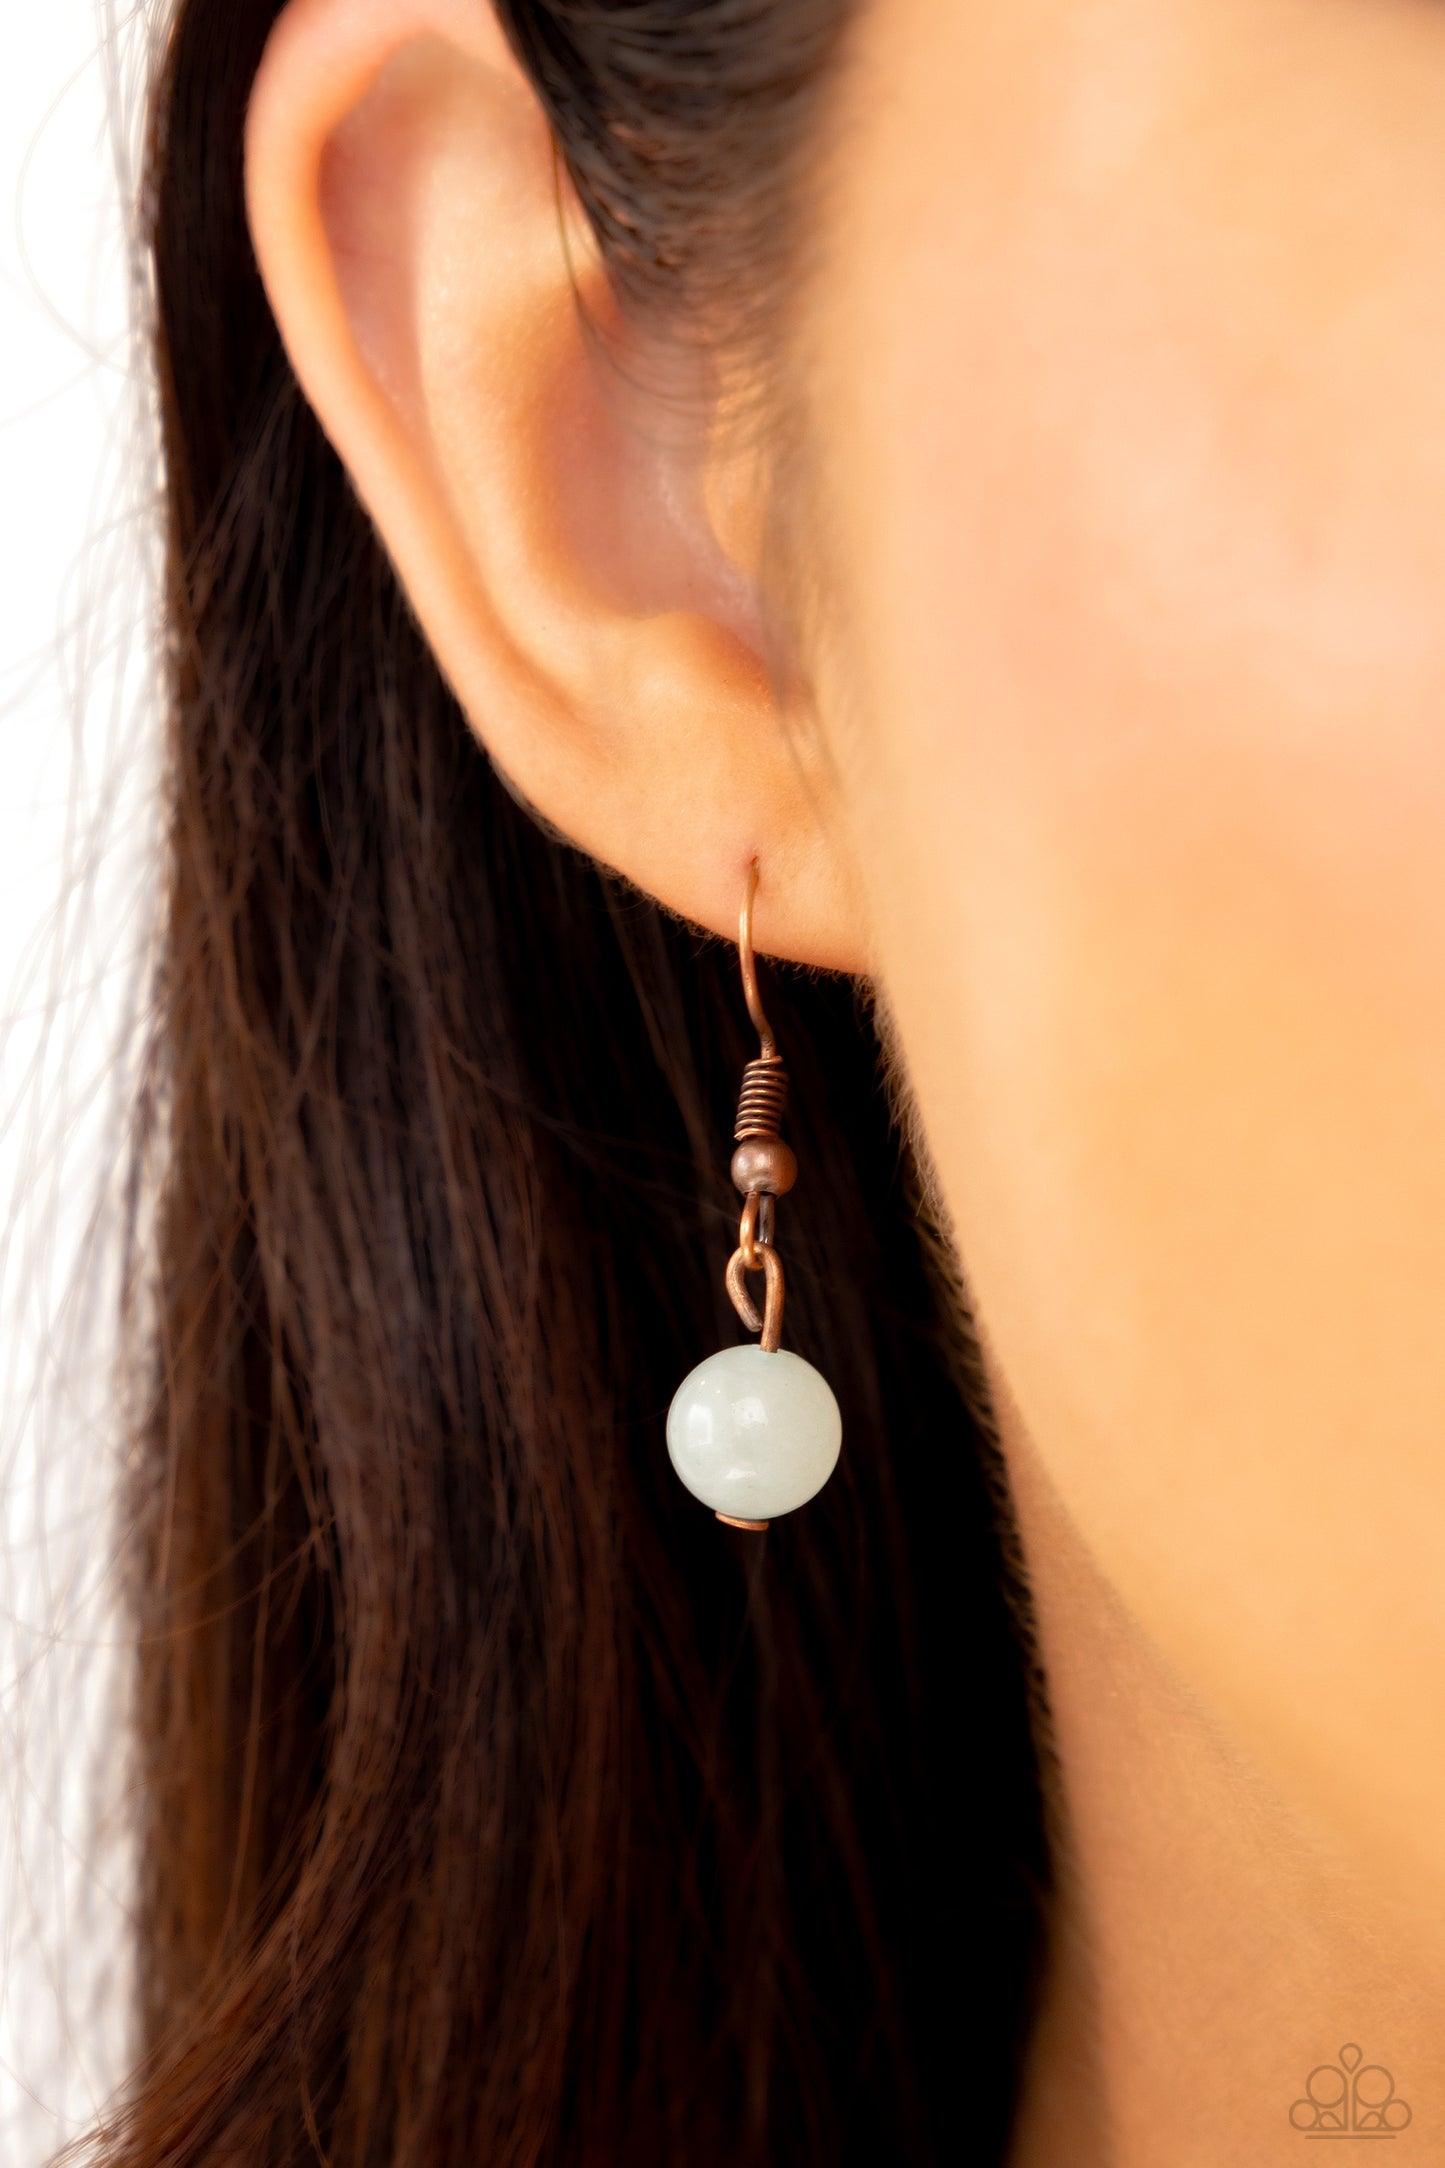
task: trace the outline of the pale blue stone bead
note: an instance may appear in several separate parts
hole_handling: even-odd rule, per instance
[[[831,1387],[813,1366],[789,1350],[765,1351],[754,1342],[726,1348],[707,1358],[685,1377],[672,1400],[666,1427],[667,1447],[675,1470],[687,1489],[713,1510],[741,1520],[771,1520],[804,1504],[822,1488],[838,1461],[841,1439],[841,1415]]]

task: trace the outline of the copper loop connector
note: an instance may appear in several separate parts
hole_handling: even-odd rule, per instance
[[[765,1262],[759,1251],[773,1243],[773,1210],[776,1199],[765,1193],[749,1192],[740,1217],[738,1247],[749,1272],[765,1271]]]
[[[773,1244],[775,1199],[766,1193],[750,1192],[745,1200],[740,1218],[737,1248],[748,1272],[766,1271],[761,1251]],[[755,1317],[749,1327],[753,1330],[759,1329]]]
[[[761,1332],[760,1347],[766,1352],[776,1352],[780,1345],[784,1295],[784,1278],[781,1258],[773,1246],[754,1243],[752,1262],[740,1246],[733,1254],[726,1269],[725,1282],[728,1295],[747,1330]],[[760,1314],[747,1289],[745,1273],[762,1269],[765,1276],[764,1311]]]

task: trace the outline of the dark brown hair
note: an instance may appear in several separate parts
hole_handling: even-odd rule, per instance
[[[289,371],[255,271],[241,204],[242,114],[277,0],[182,0],[155,100],[149,207],[169,499],[168,866],[127,1317],[146,1366],[131,1496],[140,1674],[142,2065],[92,2149],[115,2168],[328,2162],[339,2168],[985,2161],[1003,2156],[1036,1965],[1046,1870],[1025,1676],[1004,1570],[986,1410],[969,1385],[966,1333],[930,1273],[865,997],[847,981],[777,975],[805,1183],[790,1219],[789,1337],[829,1375],[844,1410],[845,1461],[821,1498],[763,1538],[727,1532],[680,1490],[666,1462],[662,1421],[677,1379],[737,1330],[720,1283],[737,1204],[726,1178],[733,1091],[748,1044],[733,951],[688,931],[538,829],[498,781],[437,673],[383,552]],[[841,0],[511,0],[503,11],[626,305],[667,313],[706,338],[753,336],[843,15]]]

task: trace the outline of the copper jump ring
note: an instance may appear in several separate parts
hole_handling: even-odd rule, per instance
[[[770,1246],[760,1246],[757,1253],[765,1274],[764,1310],[760,1314],[746,1287],[745,1276],[748,1269],[741,1249],[734,1252],[727,1265],[725,1278],[728,1293],[743,1323],[749,1330],[761,1332],[760,1346],[764,1352],[776,1352],[780,1344],[784,1289],[783,1267],[777,1251]]]

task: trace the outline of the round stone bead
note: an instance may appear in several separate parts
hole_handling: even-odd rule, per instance
[[[813,1366],[787,1349],[768,1352],[753,1342],[724,1349],[706,1359],[684,1378],[671,1403],[666,1428],[668,1452],[683,1485],[713,1510],[739,1520],[769,1521],[804,1504],[820,1490],[838,1462],[842,1417],[830,1386]]]

